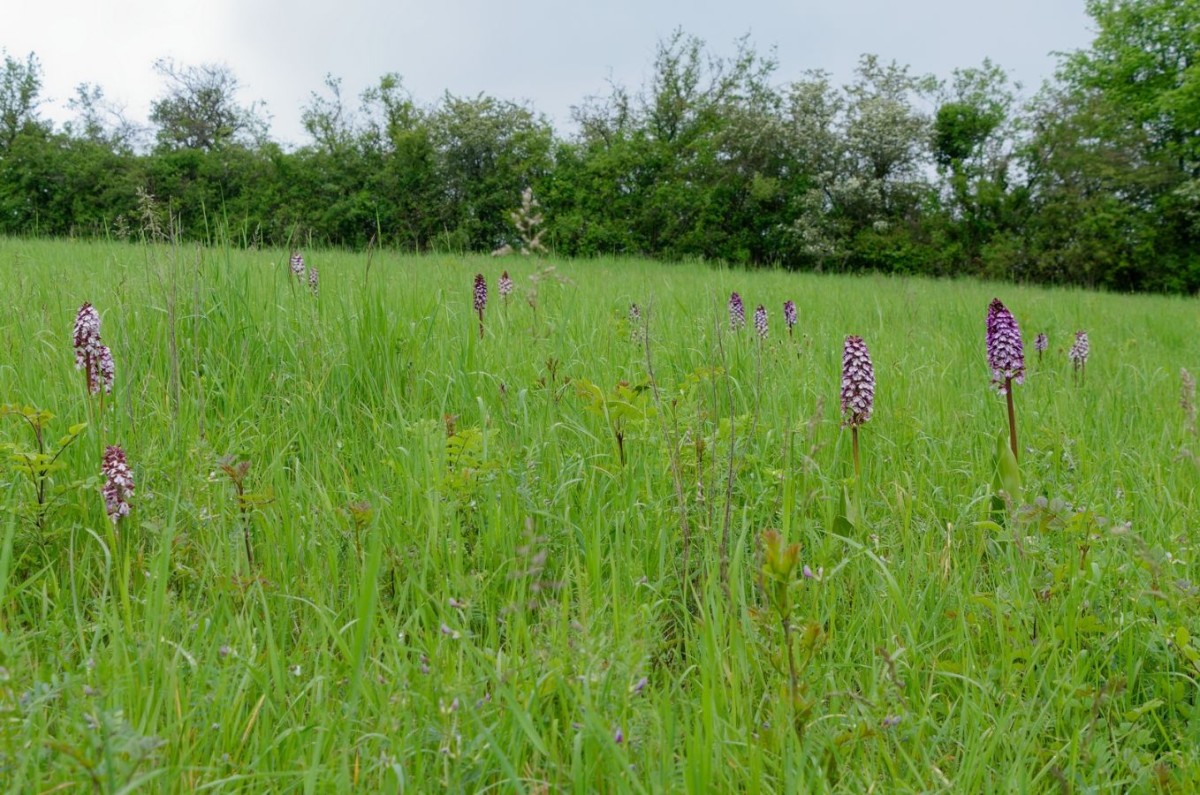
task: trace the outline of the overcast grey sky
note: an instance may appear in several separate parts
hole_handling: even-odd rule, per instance
[[[767,0],[664,2],[649,0],[490,2],[486,0],[369,1],[360,0],[8,0],[0,27],[0,45],[16,58],[35,51],[44,69],[45,114],[59,122],[71,117],[64,105],[80,82],[100,84],[108,97],[126,106],[128,117],[143,123],[163,84],[151,67],[157,57],[170,57],[183,64],[226,63],[245,86],[242,101],[266,100],[274,138],[289,144],[306,143],[299,112],[329,72],[343,78],[343,92],[352,98],[386,72],[399,72],[418,102],[433,102],[446,90],[467,96],[483,92],[507,99],[528,100],[562,131],[569,129],[569,109],[588,95],[605,93],[608,78],[636,89],[649,75],[655,44],[678,27],[705,40],[713,52],[731,54],[735,38],[747,33],[760,53],[776,47],[780,82],[796,78],[806,69],[825,68],[840,82],[849,79],[860,54],[868,52],[912,66],[915,72],[947,77],[953,68],[978,65],[986,56],[1005,68],[1031,92],[1054,72],[1054,53],[1086,47],[1093,36],[1082,0]]]

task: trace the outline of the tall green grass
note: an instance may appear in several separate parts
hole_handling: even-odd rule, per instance
[[[33,491],[15,469],[0,473],[0,597],[0,788],[8,791],[421,792],[1149,791],[1200,784],[1196,527],[1197,440],[1180,406],[1180,367],[1200,371],[1195,301],[955,282],[731,271],[628,259],[579,262],[304,252],[322,273],[319,297],[288,279],[287,252],[0,240],[0,401],[52,410],[55,438],[76,421],[91,425],[63,456],[58,485],[96,477],[103,444],[122,444],[138,481],[132,517],[113,529],[94,481],[65,491],[42,532],[15,513]],[[1029,376],[1016,393],[1025,507],[1018,517],[993,511],[996,437],[1006,429],[1004,399],[988,389],[983,316],[996,294],[1013,310],[1026,336]],[[797,714],[758,582],[760,534],[771,527],[802,545],[801,560],[822,577],[797,583],[795,625],[818,639],[801,670],[812,710]],[[842,338],[851,332],[867,339],[878,379],[875,415],[861,431],[863,479],[856,485],[837,406]],[[97,305],[117,367],[117,388],[102,417],[73,366],[70,323],[83,300]],[[729,332],[725,303],[732,289],[771,311],[771,338]],[[247,460],[254,567],[243,550],[243,516],[220,462]],[[1079,327],[1092,338],[1086,384],[1074,386],[1065,352]],[[485,337],[479,340],[470,287],[477,271],[492,285]],[[780,307],[790,297],[800,308],[795,338],[785,336]],[[28,445],[27,428],[5,417],[0,441]],[[632,301],[648,316],[648,346],[626,319]],[[503,265],[518,285],[507,306],[494,288]],[[845,492],[856,495],[857,523],[839,521]],[[1052,344],[1041,363],[1028,345],[1040,330]]]

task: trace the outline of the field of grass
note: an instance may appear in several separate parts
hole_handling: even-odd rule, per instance
[[[289,278],[286,252],[0,240],[0,402],[49,410],[48,449],[76,423],[89,423],[59,457],[41,521],[31,478],[6,459],[0,481],[0,725],[0,789],[7,791],[412,792],[985,792],[1194,791],[1200,784],[1200,574],[1195,546],[1200,440],[1181,398],[1181,367],[1200,372],[1196,301],[981,284],[738,271],[627,260],[581,262],[304,252],[320,274],[319,296]],[[1011,307],[1025,335],[1029,377],[1015,392],[1023,492],[1007,504],[993,499],[998,437],[1008,440],[1004,398],[989,388],[983,320],[994,295]],[[864,337],[878,378],[874,416],[860,431],[863,473],[856,481],[838,403],[844,335]],[[116,389],[100,406],[73,365],[72,322],[83,301],[95,304],[116,363]],[[99,493],[100,454],[111,443],[123,446],[136,481],[131,514],[114,527]],[[761,581],[765,530],[802,545],[792,585]],[[769,339],[730,330],[725,303],[732,289],[770,311]],[[1078,328],[1092,338],[1085,382],[1076,385],[1065,351]],[[13,412],[0,418],[0,444],[33,448],[31,424]],[[482,339],[470,292],[477,271],[491,286]],[[790,298],[800,307],[794,338],[786,335],[779,307]],[[505,266],[517,285],[506,306],[495,286]],[[1043,361],[1031,349],[1037,331],[1051,338]],[[626,317],[636,301],[644,324]]]

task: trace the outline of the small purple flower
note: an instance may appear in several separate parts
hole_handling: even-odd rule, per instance
[[[759,337],[765,339],[768,335],[769,330],[767,312],[763,304],[759,304],[755,310],[754,319],[754,324],[755,330]]]
[[[479,322],[479,335],[482,340],[484,334],[484,312],[486,308],[488,296],[488,290],[485,277],[481,273],[477,273],[474,278],[473,297],[473,307],[478,316]]]
[[[80,370],[85,369],[88,357],[97,355],[100,342],[100,318],[95,308],[86,301],[77,312],[74,328],[74,344],[76,356],[76,368]]]
[[[485,277],[481,273],[477,273],[474,278],[473,299],[473,306],[476,313],[482,315],[486,308],[488,297],[488,290]]]
[[[499,293],[506,301],[508,297],[513,291],[514,287],[514,281],[511,279],[507,270],[504,270],[499,278],[498,285]]]
[[[903,718],[901,715],[888,715],[883,719],[882,724],[883,728],[888,729],[893,728],[900,724]]]
[[[867,346],[861,337],[852,335],[845,338],[843,360],[841,403],[845,426],[855,428],[862,425],[870,419],[873,408],[875,381],[872,364]]]
[[[1074,342],[1067,355],[1077,371],[1085,366],[1090,350],[1090,344],[1086,331],[1080,330],[1076,332]]]
[[[1048,349],[1048,336],[1044,333],[1040,333],[1036,336],[1034,346],[1036,351],[1040,354],[1044,352]]]
[[[737,329],[744,327],[746,323],[744,305],[741,296],[734,290],[729,299],[729,311],[731,327]]]
[[[298,280],[302,280],[305,276],[305,265],[303,257],[298,251],[294,251],[289,259],[291,272]]]
[[[99,361],[102,345],[100,335],[100,317],[95,308],[89,303],[85,302],[78,311],[75,319],[73,341],[75,352],[75,364],[77,369],[85,372],[87,387],[90,394],[97,394],[101,388],[100,380]]]
[[[1019,328],[1012,314],[999,299],[994,299],[989,306],[986,327],[986,344],[989,366],[992,372],[992,382],[1000,394],[1007,394],[1009,382],[1023,384],[1025,368],[1023,353],[1023,345]]]
[[[107,446],[102,460],[101,475],[106,479],[101,490],[105,502],[106,512],[115,525],[120,519],[130,513],[128,498],[134,494],[134,480],[126,461],[126,454],[120,446]]]
[[[624,734],[622,729],[619,725],[614,732],[614,740],[616,744],[622,744],[624,741]]]
[[[642,693],[645,688],[648,684],[648,677],[642,677],[635,684],[632,689],[633,694],[638,695]]]
[[[319,290],[319,276],[317,268],[314,266],[308,267],[308,285],[314,296],[318,294]]]
[[[93,394],[98,393],[102,387],[105,393],[111,394],[115,377],[115,366],[111,352],[107,345],[100,344],[96,362],[97,376],[93,384]]]
[[[628,319],[631,324],[639,324],[642,318],[640,307],[635,303],[631,303],[628,313]]]
[[[794,327],[798,321],[798,315],[795,303],[791,300],[784,301],[783,311],[785,322],[790,336]]]

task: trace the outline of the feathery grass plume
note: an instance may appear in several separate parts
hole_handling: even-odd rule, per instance
[[[85,371],[87,389],[90,394],[97,394],[100,390],[99,358],[102,346],[100,335],[100,317],[95,308],[86,301],[78,310],[74,326],[74,343],[76,369]]]
[[[729,307],[730,323],[732,328],[737,329],[744,327],[746,323],[744,305],[741,296],[735,291],[731,293],[729,300]]]
[[[298,280],[303,280],[305,276],[306,271],[304,259],[299,251],[294,251],[290,258],[290,270],[292,275]]]
[[[308,286],[315,297],[319,292],[319,276],[317,268],[311,265],[308,269]]]
[[[532,189],[526,186],[521,195],[521,205],[517,210],[510,212],[510,218],[521,239],[521,253],[525,255],[546,253],[546,249],[540,240],[544,230],[540,229],[544,219],[538,209],[540,205],[533,195]]]
[[[1040,362],[1044,353],[1048,348],[1048,336],[1044,333],[1039,333],[1035,338],[1034,347],[1038,354],[1039,363]]]
[[[851,428],[853,455],[856,477],[860,476],[861,472],[858,439],[858,428],[870,419],[873,408],[875,385],[873,368],[868,349],[863,339],[858,336],[850,335],[845,338],[844,345],[841,396],[841,407],[844,419],[843,426]]]
[[[507,270],[504,270],[501,275],[498,281],[498,287],[499,293],[503,299],[506,307],[510,296],[514,289],[514,283]]]
[[[769,330],[767,312],[763,304],[759,304],[756,308],[754,316],[754,325],[756,332],[760,338],[764,339],[768,336]]]
[[[105,504],[106,512],[113,523],[117,524],[122,518],[130,513],[129,497],[133,496],[135,488],[132,473],[127,464],[125,451],[119,446],[108,446],[104,452],[101,469],[101,475],[105,479],[101,490]]]
[[[1023,384],[1025,369],[1022,340],[1017,322],[1011,313],[997,297],[989,305],[986,323],[986,344],[988,360],[992,375],[992,383],[999,393],[1006,396],[1008,413],[1011,446],[1014,459],[1018,458],[1018,445],[1012,391],[1012,383]]]
[[[1068,357],[1072,363],[1074,368],[1074,373],[1077,379],[1082,382],[1084,376],[1087,360],[1090,350],[1090,345],[1087,333],[1083,329],[1076,332],[1074,342],[1068,352]]]
[[[797,309],[795,303],[791,300],[786,300],[783,306],[783,313],[789,336],[792,336],[793,330],[798,321]]]
[[[1186,418],[1186,427],[1190,434],[1197,435],[1196,380],[1187,369],[1181,368],[1180,372],[1181,384],[1181,391],[1180,404]]]
[[[481,339],[484,335],[484,313],[486,308],[488,296],[488,290],[485,277],[481,273],[477,273],[474,278],[473,299],[473,307],[478,316],[479,322],[479,333]]]

